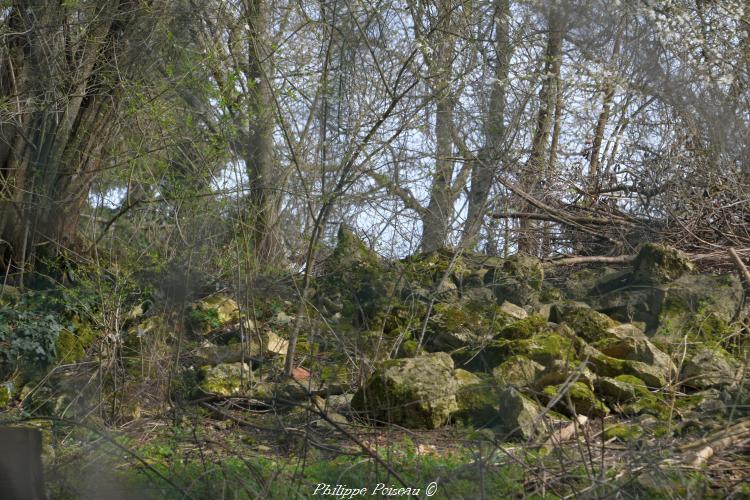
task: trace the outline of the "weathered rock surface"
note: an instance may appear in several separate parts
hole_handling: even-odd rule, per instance
[[[714,387],[719,387],[731,385],[737,378],[738,367],[736,362],[732,360],[730,355],[723,350],[718,348],[703,348],[699,350],[685,362],[682,368],[681,377],[682,382],[685,386],[697,389],[706,389]]]
[[[555,408],[564,413],[570,415],[575,414],[598,417],[603,417],[609,413],[609,409],[596,396],[590,387],[584,382],[579,381],[569,385],[563,384],[553,386],[549,386],[544,389],[543,394],[549,401],[558,400]]]
[[[250,366],[246,363],[225,363],[214,366],[205,366],[200,369],[200,379],[199,388],[206,393],[229,397],[243,394],[245,388],[249,386],[249,378],[251,373]]]
[[[393,423],[410,428],[426,428],[431,429],[443,426],[457,409],[456,394],[459,384],[454,374],[454,363],[447,353],[433,353],[417,357],[392,360],[383,363],[361,388],[356,392],[352,402],[352,408],[372,421]]]
[[[192,305],[189,314],[189,320],[192,332],[199,335],[205,335],[225,325],[239,321],[240,317],[240,310],[238,304],[234,299],[223,294],[216,294],[207,298]]]

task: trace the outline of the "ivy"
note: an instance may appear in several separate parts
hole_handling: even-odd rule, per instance
[[[18,310],[3,305],[0,309],[0,373],[9,373],[14,371],[18,368],[27,368],[31,366],[43,366],[52,362],[56,355],[55,342],[63,327],[53,315],[29,311]]]

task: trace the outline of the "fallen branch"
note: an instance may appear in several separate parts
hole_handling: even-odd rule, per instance
[[[746,284],[750,286],[750,272],[743,262],[742,260],[734,248],[730,247],[728,250],[728,252],[740,271]]]
[[[624,221],[621,219],[586,216],[561,215],[557,214],[528,212],[498,212],[489,215],[495,219],[501,219],[510,218],[549,221],[555,222],[568,223],[599,225],[611,225],[618,224],[633,225],[628,221]]]
[[[570,255],[544,261],[543,264],[549,266],[585,264],[594,263],[631,263],[638,255],[630,254],[631,255],[609,256],[582,256]],[[714,252],[702,254],[684,254],[689,260],[699,262],[721,262],[727,259],[726,254],[722,252]],[[742,262],[738,252],[732,247],[729,252],[733,261],[739,266],[745,280],[750,286],[750,272]],[[746,253],[750,252],[750,249],[740,249],[739,252]]]
[[[619,256],[569,256],[543,262],[546,265],[554,266],[561,265],[571,265],[593,263],[630,263],[635,259],[636,255],[623,255]]]

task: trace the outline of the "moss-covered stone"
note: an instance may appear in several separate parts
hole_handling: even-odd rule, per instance
[[[527,318],[528,314],[526,310],[519,306],[507,301],[503,301],[503,302],[500,306],[499,310],[507,315],[514,320],[522,320]]]
[[[559,307],[555,314],[556,322],[566,324],[572,328],[576,334],[587,342],[595,342],[601,339],[610,337],[608,330],[618,325],[618,322],[609,317],[590,308],[586,307],[580,307],[571,306],[567,307]]]
[[[456,394],[457,409],[452,416],[454,420],[478,427],[483,427],[492,424],[497,417],[498,395],[498,386],[491,380],[483,379],[475,376],[476,378],[473,383],[463,383]],[[464,381],[468,382],[468,378]]]
[[[58,361],[65,363],[74,363],[80,361],[85,357],[86,351],[92,344],[96,337],[96,333],[92,326],[82,320],[77,316],[73,316],[70,327],[61,330],[55,342],[57,358]]]
[[[453,303],[436,303],[428,322],[428,331],[427,348],[432,351],[450,351],[464,347],[474,347],[484,345],[494,333],[503,328],[506,323],[510,320],[509,316],[492,303],[481,308],[475,304],[463,302]]]
[[[500,385],[509,385],[517,387],[525,387],[533,385],[537,378],[544,370],[544,366],[521,355],[512,356],[498,366],[493,369],[493,377]]]
[[[445,424],[453,412],[457,411],[456,393],[459,385],[454,375],[453,361],[448,354],[439,352],[416,357],[392,360],[383,363],[356,393],[352,401],[352,408],[363,416],[373,421],[394,423],[409,428],[436,428]]]
[[[524,281],[535,290],[541,291],[544,278],[544,269],[540,260],[532,256],[521,253],[517,253],[504,261],[502,265],[502,270],[514,277]]]
[[[592,389],[596,376],[590,369],[576,360],[575,362],[560,360],[555,360],[545,366],[543,370],[537,375],[534,381],[534,387],[541,388],[552,385],[556,385],[564,383],[569,380],[573,380],[583,383]]]
[[[454,375],[458,384],[459,388],[463,387],[482,383],[482,378],[475,374],[463,369],[458,368],[454,370]]]
[[[194,334],[201,335],[205,335],[225,325],[239,321],[240,317],[240,312],[238,304],[234,299],[223,294],[216,294],[207,298],[192,305],[188,314],[188,318],[191,330]]]
[[[651,396],[644,382],[637,378],[631,375],[620,375],[614,378],[606,377],[601,377],[596,380],[596,391],[608,404],[619,404],[631,402],[638,398]]]
[[[485,366],[490,370],[512,357],[518,355],[523,356],[544,366],[548,366],[557,360],[568,360],[572,362],[578,359],[576,343],[570,338],[557,332],[551,330],[535,334],[529,338],[516,340],[498,339],[491,342],[478,353]]]
[[[687,387],[698,389],[707,389],[713,387],[719,387],[731,385],[737,379],[738,365],[725,350],[718,347],[710,348],[706,347],[699,350],[688,359],[683,365],[681,373],[681,382]]]
[[[214,366],[205,366],[200,369],[199,382],[199,389],[206,393],[219,395],[228,397],[241,395],[249,384],[251,374],[250,367],[247,363],[225,363]]]
[[[544,271],[540,261],[533,257],[522,254],[517,254],[503,261],[501,265],[490,270],[485,274],[484,281],[486,285],[491,287],[499,304],[506,300],[512,303],[523,307],[528,305],[536,307],[539,303],[539,298],[544,278]]]
[[[633,263],[633,272],[632,281],[638,283],[645,283],[649,284],[658,283],[667,283],[675,280],[681,277],[685,273],[693,271],[695,267],[686,256],[674,248],[658,244],[648,243],[642,246],[642,247]]]
[[[611,357],[644,364],[651,367],[654,373],[660,373],[665,380],[673,380],[678,370],[669,356],[658,348],[646,338],[640,330],[633,327],[627,329],[622,325],[607,331],[613,337],[601,339],[591,345],[604,354]]]
[[[603,435],[603,439],[608,440],[615,439],[624,442],[630,442],[638,440],[644,433],[642,427],[636,424],[617,423],[604,428]]]
[[[498,391],[498,410],[496,418],[492,427],[500,440],[516,438],[527,440],[538,436],[544,429],[544,423],[540,417],[542,409],[539,405],[514,388],[508,387]]]
[[[719,344],[738,330],[732,323],[741,306],[743,298],[742,286],[737,278],[729,275],[714,276],[710,275],[686,275],[667,286],[660,304],[654,337],[666,345],[679,344],[685,337],[694,342]]]
[[[625,271],[612,269],[607,267],[600,268],[585,268],[566,273],[564,277],[563,284],[564,296],[575,301],[587,301],[593,293],[601,293],[604,288],[602,285],[619,279],[625,274],[630,275],[630,270]]]
[[[516,320],[502,328],[496,338],[512,340],[523,339],[527,339],[546,330],[549,331],[548,323],[546,319],[540,315],[533,315],[525,318]]]
[[[619,375],[631,375],[643,380],[650,387],[657,388],[661,388],[665,386],[671,381],[672,377],[671,371],[664,371],[662,368],[653,366],[642,362],[630,360],[624,360],[607,356],[591,346],[585,346],[582,356],[586,357],[593,372],[600,376],[611,377],[616,377]]]
[[[609,413],[609,408],[601,402],[587,384],[579,381],[569,385],[561,384],[544,388],[543,394],[548,400],[559,399],[559,401],[555,407],[560,411],[567,414],[572,414],[572,410],[577,414],[598,417],[603,417]],[[568,396],[573,407],[572,409],[568,405]],[[567,398],[564,393],[567,392]]]

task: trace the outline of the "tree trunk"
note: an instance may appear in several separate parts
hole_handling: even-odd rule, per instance
[[[478,156],[478,160],[472,164],[471,179],[471,189],[469,194],[467,218],[465,222],[462,244],[465,248],[472,248],[476,246],[478,236],[487,206],[488,197],[495,174],[502,164],[504,155],[502,145],[505,138],[505,122],[506,93],[512,48],[510,42],[509,22],[510,16],[509,0],[495,0],[495,25],[496,37],[495,48],[496,62],[494,78],[491,91],[488,112],[485,118],[484,135],[484,145]]]
[[[608,123],[610,115],[612,102],[615,94],[615,82],[610,78],[606,77],[602,91],[602,108],[598,118],[593,137],[590,155],[589,176],[589,188],[592,194],[592,201],[596,201],[598,197],[597,192],[600,186],[600,164],[601,148],[607,123]],[[615,64],[620,52],[621,34],[621,30],[618,30],[614,44],[612,55],[611,63]]]
[[[252,227],[252,240],[256,259],[259,264],[267,264],[278,263],[283,253],[283,248],[278,223],[280,196],[275,173],[273,152],[274,146],[273,136],[275,121],[273,102],[273,93],[269,79],[271,69],[266,61],[269,59],[267,46],[268,6],[266,0],[246,0],[245,5],[245,12],[248,28],[247,67],[248,97],[248,126],[245,139],[246,149],[244,156],[249,182],[249,222]]]
[[[77,238],[77,223],[112,129],[112,112],[117,93],[113,75],[102,76],[104,71],[111,71],[115,63],[105,58],[116,48],[130,15],[121,13],[121,5],[113,5],[108,16],[97,16],[85,26],[68,27],[77,13],[67,7],[49,2],[38,1],[13,5],[7,19],[13,35],[6,38],[2,50],[4,63],[0,67],[0,85],[4,94],[15,96],[4,105],[14,123],[0,128],[3,146],[0,150],[0,243],[0,269],[11,265],[18,269],[20,262],[33,267],[37,257],[55,254],[59,245],[73,245]]]
[[[436,49],[436,57],[433,63],[433,92],[436,103],[436,118],[435,129],[436,151],[435,166],[430,193],[430,201],[422,219],[423,229],[421,244],[423,251],[428,252],[444,246],[448,235],[455,197],[452,191],[452,181],[454,168],[453,153],[453,115],[455,103],[450,87],[453,74],[453,61],[455,54],[455,39],[452,22],[454,6],[452,0],[440,0],[438,4],[438,19],[439,27],[435,34],[437,38]]]
[[[549,17],[548,24],[548,35],[545,53],[544,76],[539,96],[539,106],[533,138],[531,152],[522,175],[522,185],[525,191],[535,196],[538,189],[538,185],[544,174],[547,155],[546,154],[556,99],[557,85],[560,73],[562,49],[564,30],[559,14],[552,12]],[[534,222],[523,218],[519,223],[518,251],[534,255],[539,255],[540,240],[535,233],[536,227]],[[524,202],[524,213],[528,208],[528,204]]]

